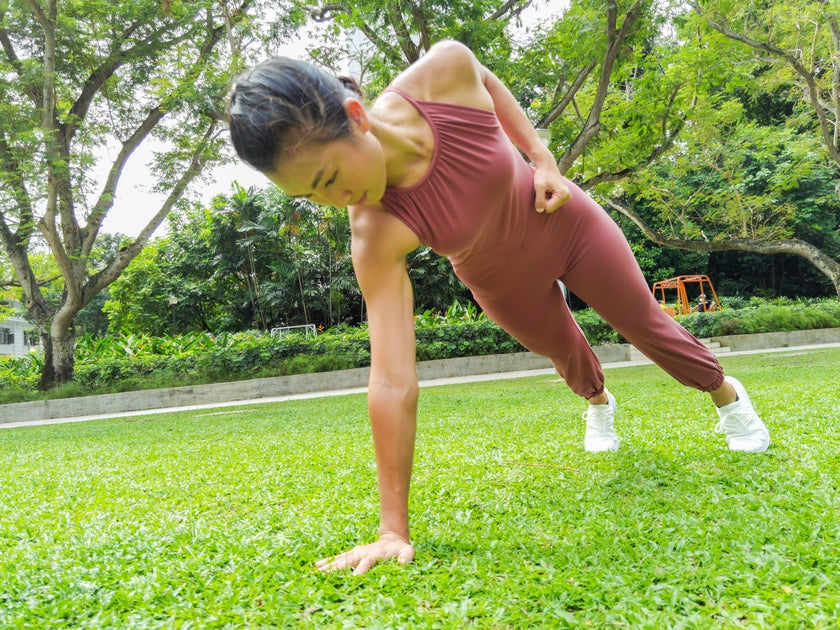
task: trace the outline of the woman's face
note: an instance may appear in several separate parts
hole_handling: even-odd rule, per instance
[[[351,205],[374,204],[381,200],[386,186],[385,160],[381,145],[372,132],[353,122],[351,135],[325,144],[305,144],[291,153],[285,154],[273,171],[267,174],[268,178],[288,195],[309,199],[317,204],[341,208]]]

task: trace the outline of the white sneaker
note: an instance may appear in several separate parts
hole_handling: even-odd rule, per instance
[[[585,450],[592,453],[619,450],[619,441],[613,425],[617,404],[613,395],[605,389],[604,393],[608,396],[608,404],[592,405],[591,403],[582,418],[586,421],[586,429],[584,441]]]
[[[735,402],[717,409],[720,419],[715,431],[725,434],[729,447],[732,451],[753,452],[763,452],[768,448],[770,441],[769,431],[754,409],[743,385],[735,378],[726,376],[724,380],[733,386],[738,396]]]

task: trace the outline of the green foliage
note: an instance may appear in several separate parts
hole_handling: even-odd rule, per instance
[[[304,5],[318,18],[313,33],[315,41],[309,45],[309,54],[325,66],[339,70],[350,61],[360,64],[366,89],[377,95],[396,74],[418,59],[433,43],[446,39],[454,39],[463,42],[484,56],[484,61],[503,59],[510,53],[511,43],[505,28],[515,23],[518,13],[531,2],[520,0],[505,3],[495,0],[438,0],[409,4],[392,0],[341,0],[313,10],[310,2]],[[368,38],[360,43],[358,33],[364,33]]]
[[[774,62],[715,32],[684,3],[615,1],[616,28],[633,22],[624,39],[615,44],[616,60],[608,76],[600,77],[609,34],[603,1],[572,0],[559,16],[517,30],[517,17],[531,2],[471,1],[414,3],[341,1],[315,8],[311,3],[251,4],[249,17],[215,1],[60,2],[56,30],[59,53],[54,74],[43,72],[44,27],[26,2],[6,2],[0,18],[5,53],[0,68],[11,79],[0,85],[3,156],[0,204],[5,249],[28,256],[30,290],[42,332],[65,299],[64,286],[81,287],[86,299],[99,292],[88,311],[78,312],[74,330],[103,332],[105,324],[97,315],[106,285],[141,247],[95,239],[104,213],[120,211],[122,194],[104,187],[95,167],[100,147],[131,138],[152,111],[164,114],[150,134],[166,146],[150,167],[156,190],[171,191],[194,157],[198,164],[219,159],[224,135],[211,133],[205,145],[200,134],[217,124],[231,76],[244,64],[246,51],[262,54],[308,16],[316,16],[314,57],[331,66],[345,65],[350,54],[373,95],[434,42],[449,37],[471,45],[482,62],[507,82],[534,122],[553,130],[553,148],[559,156],[579,139],[583,145],[568,174],[599,193],[627,197],[633,210],[666,234],[701,242],[747,236],[759,243],[790,237],[804,239],[835,260],[840,249],[840,207],[836,193],[837,169],[826,156],[813,113],[789,64]],[[276,194],[239,190],[205,208],[183,206],[171,223],[170,234],[137,259],[114,288],[105,307],[113,329],[161,335],[198,331],[229,332],[311,322],[327,328],[364,319],[363,304],[350,267],[346,213],[312,208]],[[807,67],[831,68],[831,4],[789,0],[759,9],[727,0],[708,0],[695,5],[799,54]],[[471,300],[444,260],[423,248],[407,259],[419,309],[443,310],[454,300]],[[802,272],[792,273],[766,257],[749,259],[735,289],[763,294],[825,295],[830,289]],[[33,201],[45,198],[51,168],[58,177],[67,214],[54,234],[66,243],[42,265]],[[648,277],[670,276],[682,264],[705,262],[706,255],[681,258],[630,236]],[[55,119],[67,133],[68,144],[52,156],[42,124],[43,81],[56,79]],[[615,338],[592,317],[585,329],[595,344]],[[821,70],[816,76],[825,104],[831,102],[833,73]],[[321,369],[328,361],[313,355],[288,369]],[[342,35],[356,33],[351,54]],[[440,338],[434,356],[452,349]],[[250,370],[258,361],[243,359]]]
[[[669,225],[671,235],[678,238],[724,240],[728,238],[754,238],[764,241],[792,237],[797,220],[797,208],[804,205],[809,194],[830,201],[827,189],[806,188],[819,170],[827,167],[819,160],[819,149],[812,139],[795,129],[767,128],[740,119],[740,113],[729,128],[713,117],[707,118],[705,130],[698,126],[681,136],[686,144],[668,160],[638,176],[628,188],[636,199],[659,210],[656,226]],[[835,199],[834,208],[828,211],[840,217],[840,203]]]
[[[274,188],[246,190],[238,186],[230,196],[218,195],[208,208],[184,205],[171,215],[169,234],[156,240],[111,287],[111,298],[105,306],[112,328],[162,335],[192,331],[230,332],[252,329],[268,330],[279,326],[314,323],[327,328],[357,318],[360,311],[360,293],[356,285],[349,254],[349,230],[347,213],[329,208],[321,208],[302,200],[292,200]]]
[[[426,360],[516,352],[524,351],[521,345],[487,318],[474,321],[457,321],[441,326],[422,326],[416,328],[417,344],[417,360]]]
[[[777,299],[768,303],[758,300],[753,300],[747,305],[739,309],[725,308],[720,311],[708,313],[694,313],[676,318],[679,322],[697,337],[708,337],[730,335],[817,329],[840,327],[840,303],[836,300],[804,301],[796,301],[785,299]]]
[[[213,334],[200,332],[164,337],[135,334],[121,334],[98,337],[87,335],[79,338],[76,349],[76,383],[47,393],[48,397],[126,391],[348,369],[368,366],[370,362],[370,345],[367,327],[340,325],[312,337],[300,333],[272,334],[257,331]],[[805,300],[724,298],[724,310],[711,313],[699,313],[678,317],[677,321],[697,337],[840,327],[840,303],[836,300]],[[417,360],[428,360],[520,352],[525,349],[472,304],[455,302],[443,313],[428,311],[416,316]],[[22,358],[0,358],[0,403],[42,398],[35,390],[43,360],[38,353]],[[591,346],[626,342],[591,309],[573,313]]]
[[[0,482],[3,510],[0,522],[0,628],[307,628],[514,629],[537,628],[835,628],[840,617],[837,496],[840,408],[829,393],[836,389],[840,350],[831,350],[721,358],[727,371],[743,381],[774,439],[764,455],[731,453],[714,427],[716,415],[707,397],[684,388],[652,366],[609,370],[609,386],[619,399],[621,451],[595,456],[582,452],[581,401],[551,376],[436,387],[422,390],[410,508],[417,557],[412,565],[382,564],[362,577],[317,572],[314,562],[377,536],[376,475],[363,394],[0,431]],[[803,410],[821,410],[803,420]]]
[[[0,155],[0,245],[14,264],[15,279],[24,293],[30,317],[45,337],[53,336],[43,372],[43,387],[73,379],[72,344],[75,317],[125,269],[204,165],[222,159],[226,139],[220,133],[224,99],[232,77],[244,64],[243,42],[261,33],[248,14],[258,3],[245,3],[235,10],[214,0],[175,1],[143,0],[116,2],[68,0],[46,2],[0,1]],[[140,145],[157,142],[153,160],[147,166],[150,188],[166,198],[142,233],[132,243],[117,243],[118,237],[102,236],[101,229],[109,211],[131,212],[120,184],[122,173]],[[275,3],[271,18],[278,33],[299,22],[300,12],[288,16],[282,3]],[[46,274],[38,263],[45,243],[54,266]],[[81,321],[88,330],[101,329],[103,321]]]
[[[585,309],[574,313],[575,319],[583,331],[590,345],[598,345],[618,343],[623,341],[619,334],[614,330],[592,309]]]
[[[421,246],[407,256],[407,270],[413,286],[415,307],[419,310],[433,312],[447,310],[454,302],[465,304],[472,301],[472,297],[469,291],[456,276],[449,261],[437,254],[428,247]]]

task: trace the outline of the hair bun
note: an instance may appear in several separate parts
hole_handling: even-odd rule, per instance
[[[347,76],[337,76],[338,79],[346,89],[352,92],[362,98],[364,95],[361,88],[355,79],[351,77]]]

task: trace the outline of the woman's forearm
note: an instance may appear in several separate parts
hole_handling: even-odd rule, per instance
[[[383,382],[376,383],[372,380],[369,389],[368,402],[376,457],[380,503],[380,534],[387,533],[395,534],[409,541],[408,501],[416,432],[417,386],[416,382],[398,386]]]
[[[545,161],[553,163],[554,157],[538,136],[533,125],[509,89],[488,69],[482,67],[482,77],[484,85],[493,101],[496,114],[506,134],[528,157],[535,165]]]

